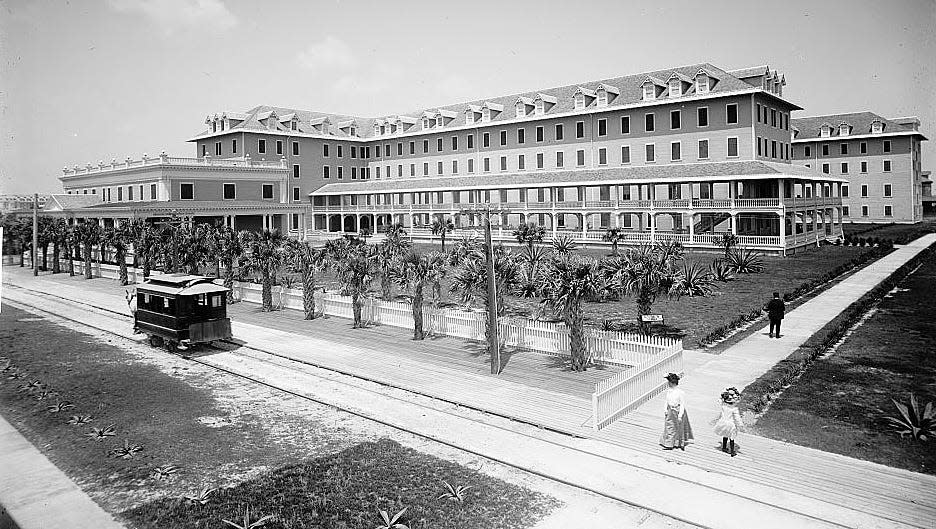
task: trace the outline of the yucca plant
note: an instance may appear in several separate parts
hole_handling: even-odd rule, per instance
[[[47,410],[51,413],[56,413],[61,412],[74,407],[74,406],[70,401],[64,400],[59,400],[55,405],[47,406]]]
[[[764,271],[763,259],[759,253],[748,249],[735,249],[728,253],[725,260],[733,272],[746,274],[753,273],[760,273]]]
[[[125,459],[130,459],[137,453],[143,450],[142,445],[132,444],[125,438],[124,444],[117,448],[112,450],[111,453],[113,456],[118,457]]]
[[[7,378],[11,380],[15,380],[23,378],[25,375],[22,373],[16,370],[12,370],[8,376]]]
[[[100,441],[104,440],[105,438],[115,436],[116,432],[115,425],[111,424],[103,428],[96,428],[92,427],[92,432],[88,433],[87,436],[93,439]]]
[[[18,387],[18,392],[28,392],[30,393],[36,390],[41,389],[42,385],[40,381],[35,380],[26,383]]]
[[[909,407],[892,399],[893,403],[900,413],[900,418],[890,417],[884,418],[890,427],[896,430],[901,437],[910,435],[912,439],[924,442],[936,435],[936,415],[933,408],[933,402],[927,403],[921,412],[916,396],[911,393]]]
[[[408,508],[405,507],[397,513],[391,518],[388,512],[383,510],[379,510],[379,513],[382,520],[382,525],[377,526],[377,529],[409,529],[407,525],[397,522],[407,510]]]
[[[444,480],[443,481],[446,491],[442,494],[438,496],[438,499],[447,499],[457,503],[464,503],[466,497],[465,493],[474,486],[469,485],[465,486],[454,486]]]
[[[159,466],[155,467],[152,474],[155,478],[161,480],[170,478],[180,470],[177,466],[169,464],[170,465]]]
[[[94,419],[91,415],[72,415],[68,421],[68,424],[75,425],[81,425],[89,423]]]
[[[217,489],[215,488],[205,487],[192,495],[187,495],[183,497],[192,503],[196,503],[202,505],[206,505],[210,501],[210,497]]]
[[[13,371],[16,367],[12,360],[7,359],[6,358],[3,367],[0,367],[0,373],[7,373]]]
[[[724,259],[714,259],[710,266],[710,272],[714,281],[726,282],[734,279],[734,275],[730,266],[726,263]]]
[[[41,390],[43,391],[39,391],[36,395],[36,399],[39,400],[44,400],[56,396],[57,394],[56,392],[48,390]]]
[[[254,529],[262,526],[273,519],[275,515],[266,515],[252,522],[250,519],[250,508],[248,504],[245,510],[243,520],[243,524],[239,524],[235,522],[226,519],[222,519],[223,522],[237,529]]]
[[[561,256],[569,255],[577,249],[578,245],[573,236],[564,233],[563,235],[553,238],[552,243],[553,251],[557,254]]]
[[[681,296],[686,295],[691,297],[709,295],[713,292],[712,284],[713,282],[712,277],[707,267],[697,262],[683,262],[680,271],[679,269],[670,290],[670,294],[678,299]]]

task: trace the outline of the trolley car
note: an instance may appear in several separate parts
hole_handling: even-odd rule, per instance
[[[189,345],[231,338],[231,323],[226,314],[226,298],[227,288],[214,283],[211,278],[201,276],[180,274],[151,275],[146,282],[136,287],[137,309],[134,316],[135,330],[149,335],[149,344],[158,348],[165,344],[170,351],[175,351],[180,344]]]

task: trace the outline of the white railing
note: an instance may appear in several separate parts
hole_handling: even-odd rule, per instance
[[[163,154],[155,157],[144,156],[141,160],[126,159],[121,161],[113,160],[107,164],[102,161],[95,165],[89,163],[83,166],[65,167],[63,173],[65,177],[109,172],[132,168],[148,166],[171,165],[202,166],[231,167],[286,168],[285,158],[275,161],[253,160],[248,157],[240,159],[229,159],[205,157],[199,158],[173,157]]]
[[[741,246],[780,246],[781,242],[780,236],[761,236],[739,235],[737,237],[737,244]]]
[[[596,431],[607,426],[620,417],[652,399],[666,388],[666,383],[664,378],[667,373],[683,373],[683,351],[681,341],[678,346],[657,355],[636,369],[624,371],[597,383],[592,398],[592,426]]]

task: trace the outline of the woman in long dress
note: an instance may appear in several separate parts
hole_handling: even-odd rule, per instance
[[[666,377],[669,386],[666,392],[666,404],[664,430],[659,444],[666,450],[677,448],[684,450],[686,445],[694,439],[686,409],[684,392],[678,386],[680,377],[674,373],[669,373]]]

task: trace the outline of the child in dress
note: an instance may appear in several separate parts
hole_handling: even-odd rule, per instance
[[[722,436],[722,451],[729,452],[729,445],[731,458],[736,456],[735,438],[739,432],[744,430],[744,426],[742,420],[737,404],[740,400],[740,394],[736,388],[729,388],[721,394],[722,403],[721,406],[721,413],[714,426],[714,430],[717,435]]]

